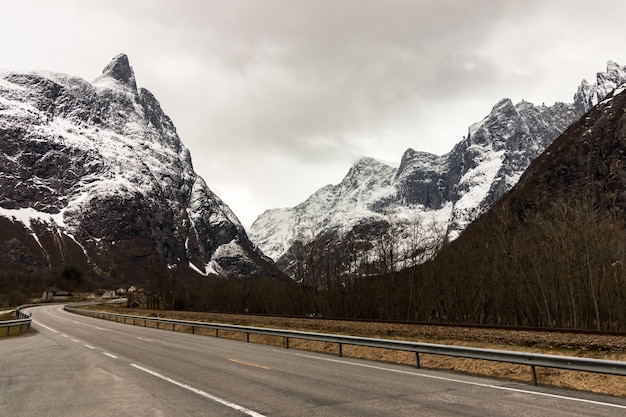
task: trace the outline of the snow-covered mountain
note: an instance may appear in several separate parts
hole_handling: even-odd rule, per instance
[[[248,239],[243,227],[230,209],[209,188],[193,169],[190,153],[183,145],[170,118],[163,112],[158,101],[147,89],[137,88],[134,73],[126,55],[122,54],[113,59],[100,76],[90,83],[78,77],[48,72],[0,73],[0,222],[3,226],[0,235],[0,245],[4,250],[0,262],[3,269],[23,269],[34,271],[71,266],[78,267],[99,277],[118,281],[135,280],[156,271],[175,273],[230,276],[271,275],[277,272],[274,265]]]
[[[401,240],[409,239],[410,224],[420,223],[424,234],[442,234],[436,238],[453,239],[472,221],[515,185],[529,164],[573,122],[616,87],[626,81],[626,68],[609,61],[606,73],[598,73],[596,84],[590,84],[583,80],[574,97],[574,103],[556,103],[551,106],[539,106],[523,101],[514,105],[509,98],[499,101],[484,119],[471,125],[466,136],[448,153],[441,156],[409,149],[404,153],[398,168],[371,158],[363,158],[354,165],[340,184],[323,187],[302,203],[292,208],[268,210],[258,217],[249,231],[251,239],[284,270],[288,272],[294,260],[293,247],[296,242],[306,243],[320,238],[342,242],[358,228],[360,236],[364,236],[364,230],[371,230],[370,238],[374,239],[393,224]]]
[[[607,71],[596,73],[596,84],[590,84],[583,79],[574,97],[574,103],[577,114],[581,115],[585,113],[590,109],[602,101],[607,95],[626,81],[626,67],[623,67],[613,61],[608,61],[607,66]]]

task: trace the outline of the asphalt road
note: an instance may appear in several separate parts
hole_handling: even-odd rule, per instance
[[[36,334],[0,339],[0,416],[257,416],[309,416],[313,417],[332,416],[481,416],[626,416],[626,399],[608,397],[472,377],[451,373],[391,365],[203,336],[134,326],[75,315],[63,311],[60,305],[31,308]]]

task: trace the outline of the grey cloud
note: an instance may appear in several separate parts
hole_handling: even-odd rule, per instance
[[[185,145],[191,149],[195,167],[247,224],[264,209],[297,201],[330,181],[340,180],[354,160],[363,155],[398,161],[406,147],[442,153],[448,151],[466,132],[467,126],[485,116],[495,102],[504,97],[543,101],[568,100],[583,76],[591,80],[609,58],[626,64],[623,51],[625,3],[621,0],[596,0],[592,6],[581,0],[209,0],[57,1],[25,0],[0,3],[0,15],[8,17],[0,27],[2,67],[66,72],[93,80],[112,57],[123,51],[129,55],[139,85],[152,91],[172,118]]]

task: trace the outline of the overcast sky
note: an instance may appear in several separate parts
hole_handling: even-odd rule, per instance
[[[0,0],[0,68],[12,70],[50,70],[79,76],[92,82],[113,57],[122,52],[128,54],[138,85],[151,91],[172,119],[184,144],[190,149],[195,169],[248,227],[260,213],[269,208],[294,206],[326,184],[340,182],[352,164],[363,155],[398,163],[406,148],[444,154],[463,138],[469,125],[482,119],[501,98],[551,105],[556,101],[570,102],[582,78],[594,83],[596,72],[605,71],[608,59],[626,65],[626,1],[620,0],[244,0]]]

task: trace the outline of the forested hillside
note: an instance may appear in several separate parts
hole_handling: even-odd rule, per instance
[[[534,161],[515,187],[474,223],[456,240],[443,247],[435,259],[418,267],[367,278],[358,275],[332,274],[332,269],[322,269],[321,277],[330,271],[324,291],[308,298],[316,301],[310,306],[321,314],[382,319],[599,329],[626,329],[626,168],[624,162],[626,151],[626,93],[618,89],[574,124]],[[393,253],[393,238],[386,242],[388,255]]]

